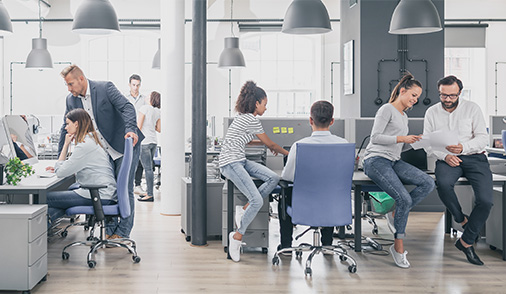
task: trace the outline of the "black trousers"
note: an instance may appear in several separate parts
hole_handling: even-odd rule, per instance
[[[285,211],[286,217],[284,220],[282,217],[282,212],[281,201],[278,202],[278,215],[280,226],[280,234],[281,248],[287,248],[292,246],[293,225],[291,217],[286,213],[286,206],[291,206],[292,194],[292,188],[286,189],[285,195],[286,197],[286,202]],[[334,227],[324,227],[321,231],[321,242],[323,246],[332,245],[333,239],[333,235]]]
[[[470,215],[462,237],[463,241],[468,244],[473,244],[480,231],[483,227],[488,217],[493,204],[493,188],[492,175],[488,161],[485,154],[475,154],[471,155],[462,155],[458,157],[462,160],[460,166],[454,167],[449,166],[445,161],[439,160],[436,163],[436,168],[435,172],[437,184],[437,190],[440,198],[453,216],[456,222],[461,222],[465,219],[454,189],[455,184],[459,177],[466,177],[471,184],[475,195],[475,206]]]
[[[143,172],[143,168],[141,163],[139,160],[139,162],[136,169],[135,178],[135,186],[140,186],[141,184]]]

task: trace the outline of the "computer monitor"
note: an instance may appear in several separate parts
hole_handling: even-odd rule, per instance
[[[8,132],[7,128],[5,127],[4,120],[0,118],[0,165],[4,165],[11,159],[15,157],[16,157],[15,154],[13,144]]]
[[[33,164],[38,162],[36,149],[32,135],[32,131],[25,116],[23,115],[6,115],[4,118],[4,122],[7,133],[10,137],[16,157],[22,160],[24,163]]]

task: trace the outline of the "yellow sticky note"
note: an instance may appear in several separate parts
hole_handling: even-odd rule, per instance
[[[273,127],[273,133],[276,134],[280,133],[280,128],[278,127]]]
[[[281,127],[281,133],[286,134],[287,132],[287,128],[285,127]]]
[[[288,133],[291,134],[295,133],[294,132],[293,127],[289,127],[288,129]]]

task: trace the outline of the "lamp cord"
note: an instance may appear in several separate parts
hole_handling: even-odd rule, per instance
[[[233,0],[231,0],[231,13],[230,11],[231,18],[230,27],[232,36],[235,37],[233,30],[233,22],[232,24],[233,16]]]
[[[40,0],[38,1],[38,5],[39,21],[39,38],[42,38],[42,25],[41,8],[41,3],[40,3],[41,1]]]

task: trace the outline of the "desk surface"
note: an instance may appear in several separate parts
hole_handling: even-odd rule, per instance
[[[497,148],[487,147],[485,148],[488,153],[494,153],[499,154],[506,155],[506,152],[504,148]]]
[[[35,173],[28,177],[24,178],[15,186],[8,184],[0,185],[0,193],[4,191],[22,190],[31,189],[37,190],[42,189],[47,189],[51,187],[55,184],[63,180],[62,178],[55,177],[46,178],[42,178],[38,175],[41,173],[45,173],[45,168],[49,166],[54,166],[55,160],[43,160],[33,165]]]
[[[367,177],[363,171],[355,171],[353,175],[353,184],[356,185],[369,185],[374,184],[374,183],[368,176]],[[506,176],[503,175],[493,174],[493,182],[496,184],[501,184],[505,182],[506,182]],[[467,178],[463,177],[462,177],[458,180],[457,184],[462,183],[460,184],[464,184],[468,182]],[[435,174],[428,174],[433,178],[435,178]]]

